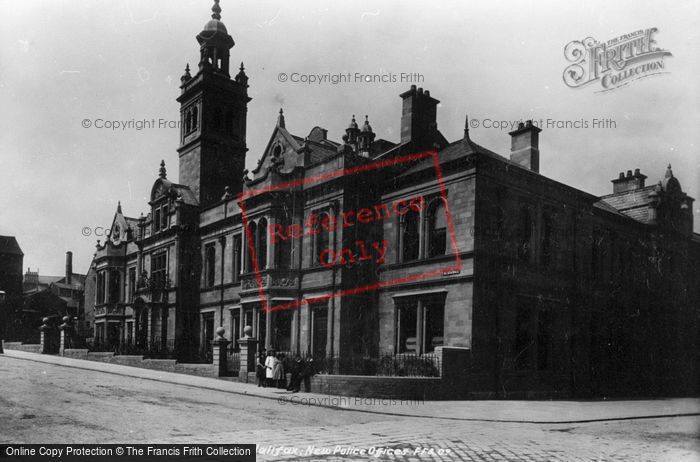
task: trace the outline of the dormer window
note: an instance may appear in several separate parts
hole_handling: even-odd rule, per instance
[[[153,220],[152,225],[153,233],[155,233],[169,229],[169,210],[168,203],[166,202],[153,207]]]

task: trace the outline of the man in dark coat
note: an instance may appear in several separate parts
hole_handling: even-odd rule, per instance
[[[289,385],[287,388],[288,391],[296,392],[300,392],[300,387],[304,365],[302,358],[298,355],[296,355],[292,363],[291,368],[291,376]]]

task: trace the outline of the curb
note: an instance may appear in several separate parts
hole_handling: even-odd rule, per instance
[[[547,421],[516,419],[463,418],[450,416],[436,416],[398,413],[367,409],[349,408],[316,402],[303,405],[308,406],[335,410],[396,417],[458,421],[500,423],[509,423],[543,425],[576,424],[633,420],[641,420],[700,416],[700,412],[651,415],[618,417],[591,419]],[[221,388],[202,385],[187,384],[172,380],[148,377],[116,371],[107,371],[78,365],[62,364],[45,360],[3,355],[4,357],[21,361],[27,361],[89,371],[139,379],[225,393],[271,400],[279,402],[283,401],[292,404],[286,397],[293,394],[285,394],[278,397],[238,391],[221,389]],[[188,375],[165,371],[155,371],[162,374],[170,374],[187,377],[194,377]],[[229,381],[212,378],[193,376],[202,379],[218,380],[224,384]],[[66,358],[75,361],[90,363],[94,361]],[[118,365],[122,367],[139,370],[140,368]]]

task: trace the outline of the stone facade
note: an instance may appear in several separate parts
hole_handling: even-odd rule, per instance
[[[512,152],[503,157],[473,142],[466,127],[463,138],[449,143],[437,128],[437,99],[415,85],[402,94],[401,140],[397,143],[376,138],[368,119],[358,125],[354,115],[341,142],[330,140],[325,129],[315,126],[306,137],[287,132],[283,110],[254,171],[244,171],[248,79],[243,68],[231,79],[228,64],[232,41],[215,6],[211,20],[198,37],[202,56],[195,76],[187,69],[182,78],[179,185],[168,180],[164,164],[151,191],[150,212],[137,218],[126,217],[118,206],[109,241],[99,244],[88,281],[94,284],[96,337],[111,344],[146,344],[173,351],[181,361],[201,359],[220,325],[234,349],[248,325],[262,347],[323,358],[435,357],[441,346],[469,350],[468,364],[458,359],[442,366],[468,372],[449,384],[454,396],[521,396],[526,392],[560,395],[667,392],[684,393],[698,389],[698,323],[700,235],[693,233],[692,204],[669,167],[661,183],[647,187],[639,171],[615,178],[613,194],[597,197],[539,174],[539,130],[528,122],[512,132]]]

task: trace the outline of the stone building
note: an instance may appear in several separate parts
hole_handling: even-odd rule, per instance
[[[14,236],[0,236],[0,335],[4,340],[22,339],[22,334],[16,332],[15,323],[19,318],[21,310],[22,300],[22,280],[23,258],[24,254]]]
[[[331,140],[326,129],[316,125],[303,137],[287,131],[283,110],[254,171],[245,171],[248,79],[242,64],[234,77],[230,77],[230,51],[234,43],[221,20],[217,1],[211,19],[198,36],[201,60],[193,73],[186,67],[179,98],[182,127],[179,143],[179,184],[170,181],[163,163],[151,190],[148,212],[136,218],[125,216],[118,205],[109,240],[98,244],[88,282],[94,285],[95,336],[106,343],[135,345],[172,351],[183,361],[201,359],[217,327],[224,326],[233,346],[248,325],[262,347],[321,357],[358,358],[410,355],[430,357],[443,345],[463,349],[469,376],[462,387],[496,396],[522,391],[569,395],[645,392],[687,392],[698,389],[698,325],[700,235],[693,233],[692,203],[669,166],[660,182],[646,185],[646,176],[632,170],[613,179],[613,192],[600,198],[539,174],[539,129],[528,122],[511,133],[512,151],[504,157],[473,142],[466,124],[463,138],[450,142],[438,131],[437,98],[415,85],[401,95],[400,141],[377,140],[368,118],[358,124],[354,116],[340,142]]]

